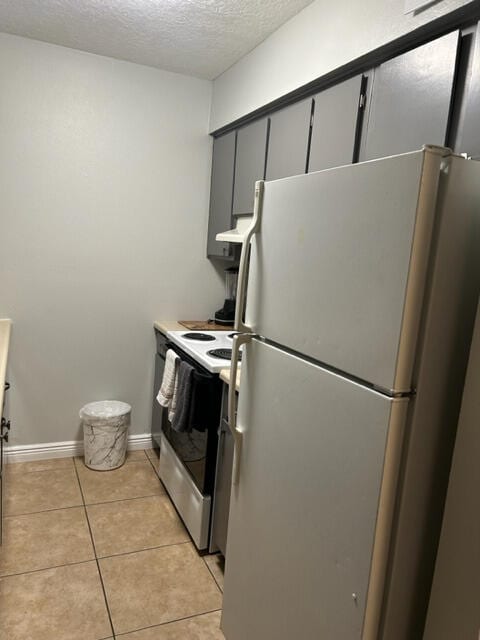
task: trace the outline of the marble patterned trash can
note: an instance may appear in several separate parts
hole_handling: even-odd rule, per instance
[[[84,439],[84,457],[85,465],[91,469],[104,471],[118,468],[124,463],[127,446],[128,425],[130,425],[131,405],[118,401],[99,401],[87,404],[81,409],[79,414],[83,423]]]

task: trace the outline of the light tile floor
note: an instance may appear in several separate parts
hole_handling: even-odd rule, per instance
[[[219,628],[223,581],[223,566],[219,556],[199,556],[155,472],[158,459],[153,450],[129,452],[125,465],[115,471],[97,472],[86,469],[80,457],[6,465],[4,543],[0,550],[0,639],[5,640],[107,640],[118,638],[129,640],[220,640],[225,638]]]

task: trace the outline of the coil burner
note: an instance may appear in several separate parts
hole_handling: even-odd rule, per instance
[[[210,335],[205,333],[197,332],[192,332],[188,333],[184,333],[182,337],[189,340],[194,340],[203,342],[214,341],[216,340],[215,336]]]
[[[227,360],[231,360],[232,356],[232,349],[228,349],[222,348],[220,349],[213,349],[209,351],[208,350],[208,355],[221,359]],[[239,360],[241,360],[241,353],[239,353]]]

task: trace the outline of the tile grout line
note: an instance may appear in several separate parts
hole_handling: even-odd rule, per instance
[[[160,480],[157,469],[156,468],[153,460],[145,453],[146,456],[156,475],[159,479]]]
[[[52,569],[56,569],[66,567],[72,567],[78,565],[94,562],[95,558],[94,557],[87,560],[82,560],[70,563],[66,563],[58,565],[53,565],[51,566],[28,570],[15,573],[9,573],[0,575],[0,579],[3,579],[12,577],[16,577],[44,571],[48,571]]]
[[[81,502],[79,504],[61,507],[58,507],[50,509],[46,509],[38,511],[17,513],[9,514],[5,514],[4,517],[5,520],[10,518],[25,517],[29,516],[43,513],[47,513],[64,510],[73,509],[77,509],[85,507]]]
[[[56,471],[68,470],[72,467],[69,465],[55,465],[51,468],[31,470],[18,470],[11,467],[17,464],[31,464],[36,461],[24,461],[26,462],[14,463],[8,463],[5,465],[6,473],[10,474],[18,475],[22,475],[32,473],[42,473]],[[68,459],[72,460],[72,466],[74,466],[73,457]],[[60,459],[64,460],[67,458],[62,458]],[[48,460],[53,460],[51,459],[45,459]],[[8,472],[8,467],[10,469]]]
[[[17,476],[29,474],[34,473],[48,473],[60,471],[67,471],[72,468],[68,465],[62,466],[55,466],[51,468],[44,469],[30,470],[25,470],[19,471],[12,469],[6,472],[10,475]],[[126,461],[122,466],[130,464],[144,464],[146,461],[138,460],[133,460],[131,461]],[[19,463],[17,464],[32,464],[27,462],[25,463]],[[10,463],[12,465],[17,463]],[[7,462],[6,468],[8,466]]]
[[[70,470],[73,466],[75,468],[74,457],[70,457],[68,458],[46,458],[44,462],[51,460],[63,460],[68,459],[72,461],[72,465],[54,465],[50,468],[27,470],[22,470],[18,471],[17,469],[11,468],[18,464],[32,464],[35,462],[41,462],[41,460],[37,461],[27,461],[16,463],[8,463],[5,465],[6,473],[10,474],[19,475],[34,473],[45,473],[59,471]],[[126,460],[121,466],[128,464],[144,464],[145,460],[132,460],[128,461]],[[148,462],[150,459],[146,453],[144,454]]]
[[[194,614],[176,619],[171,620],[161,623],[144,627],[137,629],[131,630],[117,634],[117,638],[120,638],[122,636],[141,631],[148,629],[165,626],[171,624],[188,620],[206,615],[217,612],[223,610],[220,608]]]
[[[1,574],[0,579],[29,574],[44,571],[83,564],[84,564],[98,560],[116,558],[137,553],[159,549],[187,544],[191,544],[191,540],[178,542],[150,547],[142,549],[103,556],[96,556],[96,549],[94,548],[94,557],[89,559],[74,562],[55,565],[28,570],[15,573]],[[92,539],[92,545],[94,546],[93,537],[89,527],[89,532]],[[87,518],[87,525],[88,523],[88,516]]]
[[[111,500],[99,502],[89,503],[85,503],[85,506],[89,506],[89,507],[106,504],[113,504],[113,503],[126,501],[154,497],[164,497],[168,494],[164,493],[156,493],[154,494],[149,494],[131,497],[129,498],[120,498],[115,500]]]
[[[130,555],[138,553],[141,553],[153,550],[162,549],[174,546],[178,546],[188,544],[192,544],[190,539],[185,541],[165,544],[129,551],[118,553],[114,553],[109,555],[103,556],[97,556],[98,560],[105,559],[114,558],[118,558],[123,556]]]
[[[58,507],[50,509],[45,509],[37,511],[30,512],[26,512],[14,514],[5,514],[4,518],[9,518],[33,515],[41,513],[45,513],[50,512],[68,509],[78,508],[82,508],[85,506],[91,507],[106,504],[113,504],[117,502],[121,502],[140,499],[158,497],[168,497],[167,492],[158,494],[158,493],[132,497],[128,498],[121,498],[114,500],[106,501],[102,502],[88,503],[83,502],[78,504],[62,507]]]
[[[215,583],[217,587],[222,595],[223,597],[223,591],[214,574],[207,562],[206,561],[204,556],[202,559],[209,572]]]
[[[145,450],[145,454],[152,467],[155,474],[158,479],[161,488],[165,495],[167,496],[181,521],[183,522],[183,520],[179,513],[177,508],[165,487],[160,477],[159,472],[156,467],[154,461],[147,455]],[[187,532],[191,540],[193,541],[189,533],[187,528]]]
[[[74,458],[74,464],[75,472],[79,486],[81,495],[83,502],[83,506],[86,519],[90,535],[96,562],[97,568],[105,603],[108,617],[112,633],[113,640],[115,640],[115,632],[112,619],[107,597],[104,583],[97,554],[95,543],[86,505],[84,496],[77,467]]]

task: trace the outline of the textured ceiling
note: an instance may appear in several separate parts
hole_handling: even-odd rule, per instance
[[[0,0],[0,31],[36,39],[60,45],[182,73],[212,79],[220,74],[258,44],[282,24],[309,4],[313,0]]]

